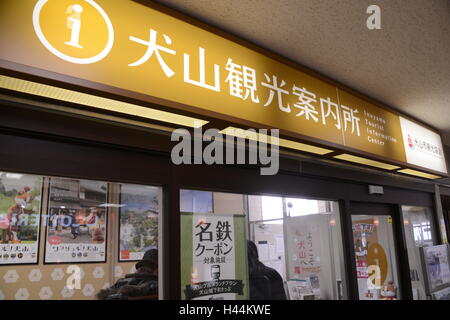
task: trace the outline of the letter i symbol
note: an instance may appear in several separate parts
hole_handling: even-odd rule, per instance
[[[68,18],[68,26],[70,30],[71,28],[71,38],[69,42],[65,42],[65,44],[79,48],[83,48],[82,47],[79,43],[81,24],[81,13],[83,10],[82,6],[78,4],[76,4],[70,7],[69,8],[69,12],[75,12],[72,16]]]

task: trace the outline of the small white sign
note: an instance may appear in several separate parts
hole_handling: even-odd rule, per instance
[[[193,237],[193,274],[192,281],[194,290],[191,294],[194,296],[201,293],[201,296],[192,299],[199,300],[206,300],[211,298],[228,300],[237,298],[234,292],[228,293],[225,284],[232,281],[229,279],[236,279],[235,268],[234,217],[231,215],[206,215],[194,214],[193,219],[192,231]],[[210,295],[204,295],[208,290],[212,291]]]
[[[372,195],[380,195],[384,194],[384,190],[382,186],[369,185],[369,194]]]
[[[400,120],[404,142],[404,146],[408,163],[440,172],[447,173],[447,169],[442,142],[440,135],[422,126],[400,116]]]

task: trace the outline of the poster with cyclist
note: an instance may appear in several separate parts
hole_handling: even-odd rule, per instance
[[[32,175],[0,172],[0,264],[28,264],[37,263],[38,259],[39,235],[41,203],[42,181],[42,177]]]

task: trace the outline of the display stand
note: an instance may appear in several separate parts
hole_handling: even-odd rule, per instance
[[[426,294],[429,299],[438,300],[450,300],[450,248],[448,244],[425,247],[420,248],[421,257],[423,269]]]

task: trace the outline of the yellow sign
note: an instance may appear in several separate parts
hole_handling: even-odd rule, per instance
[[[232,41],[142,4],[129,0],[2,0],[0,7],[0,67],[33,73],[30,67],[106,85],[110,91],[118,87],[123,95],[138,93],[143,99],[172,107],[185,109],[257,127],[281,128],[281,133],[330,146],[339,145],[355,151],[362,151],[386,159],[407,162],[398,114],[386,110],[354,96],[326,82]]]
[[[375,275],[371,274],[369,276],[371,280],[372,284],[378,287],[384,284],[387,278],[388,270],[388,261],[383,246],[376,242],[369,245],[368,251],[367,262],[368,266],[377,266],[378,272],[378,277],[372,277]]]

